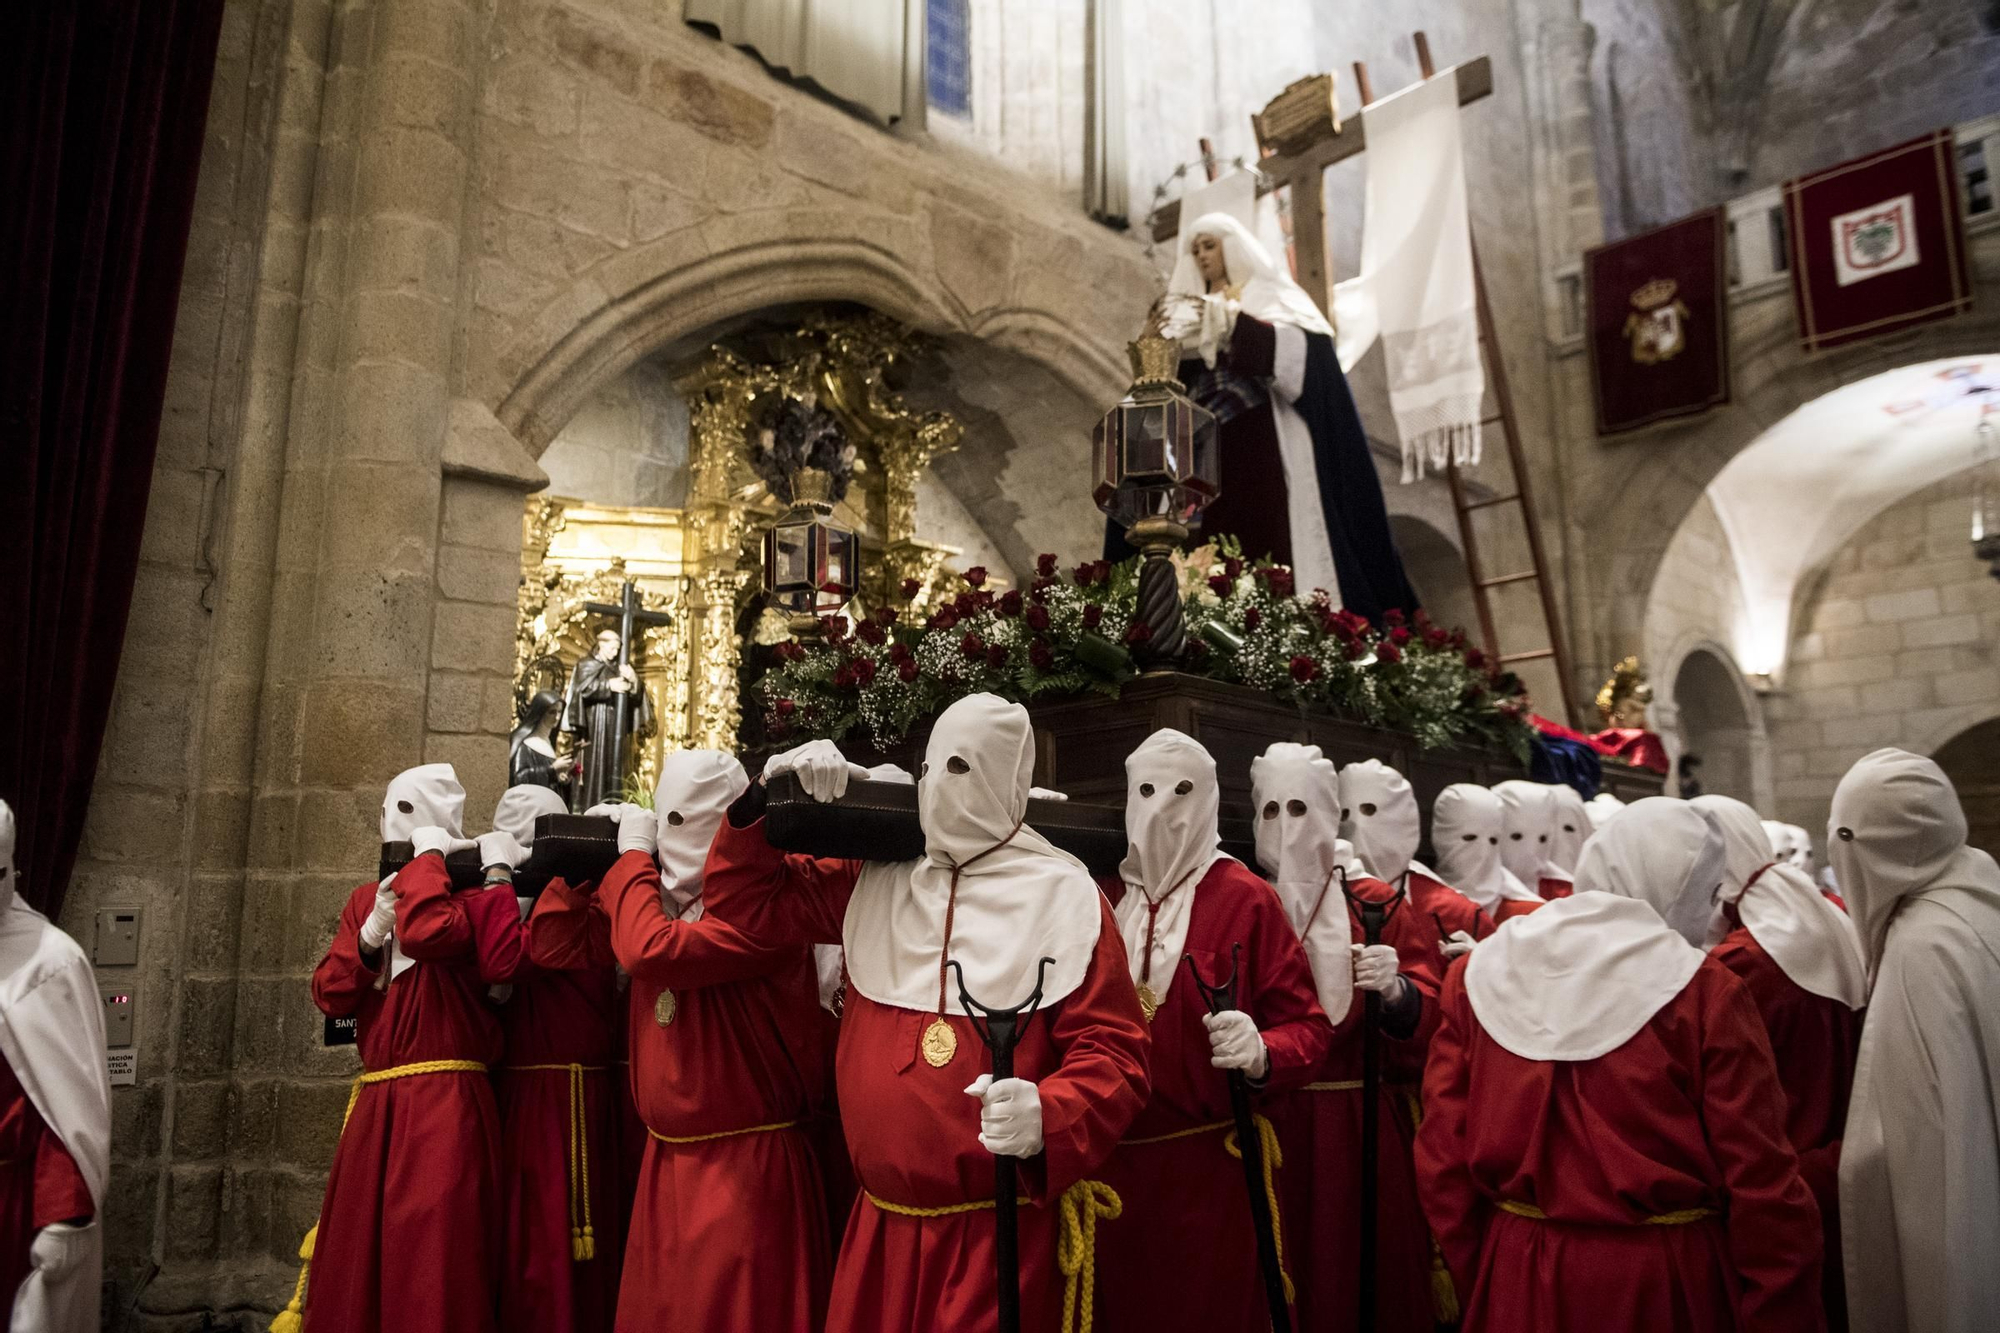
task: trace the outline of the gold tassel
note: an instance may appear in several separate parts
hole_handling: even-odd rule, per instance
[[[1122,1201],[1112,1187],[1099,1181],[1081,1180],[1069,1187],[1059,1199],[1057,1252],[1058,1266],[1065,1279],[1061,1325],[1062,1333],[1094,1333],[1095,1248],[1097,1219],[1116,1219],[1122,1214]]]
[[[1461,1314],[1453,1280],[1445,1264],[1437,1242],[1432,1239],[1431,1280],[1433,1308],[1437,1321],[1442,1324],[1455,1325],[1460,1321]]]
[[[1261,1114],[1255,1114],[1252,1121],[1262,1147],[1262,1167],[1263,1181],[1272,1228],[1273,1245],[1280,1270],[1280,1276],[1286,1301],[1290,1304],[1296,1301],[1295,1285],[1284,1267],[1284,1256],[1281,1208],[1275,1185],[1274,1172],[1283,1166],[1282,1150],[1272,1122]],[[1230,1156],[1241,1159],[1242,1153],[1233,1128],[1224,1139],[1225,1150]]]
[[[273,1320],[269,1326],[270,1333],[302,1333],[303,1325],[302,1308],[317,1236],[317,1223],[305,1235],[298,1252],[302,1263],[293,1294],[287,1305]]]

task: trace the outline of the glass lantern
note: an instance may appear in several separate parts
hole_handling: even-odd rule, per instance
[[[1187,526],[1221,493],[1216,418],[1186,396],[1176,376],[1179,346],[1151,333],[1130,345],[1136,380],[1125,396],[1104,417],[1093,432],[1094,501],[1124,529],[1146,518],[1164,519]]]
[[[820,615],[840,609],[858,588],[859,544],[855,533],[832,522],[831,477],[821,469],[801,469],[793,478],[794,504],[767,529],[763,541],[763,587],[772,604],[790,613],[795,633],[816,622]]]

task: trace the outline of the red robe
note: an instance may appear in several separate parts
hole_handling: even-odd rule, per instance
[[[500,1288],[500,1327],[504,1333],[609,1333],[616,1304],[624,1237],[623,1156],[619,1110],[619,995],[609,958],[558,949],[549,934],[530,925],[530,967],[523,970],[502,1010],[506,1061],[495,1082],[501,1120],[507,1247]],[[588,1227],[591,1257],[577,1257],[575,1239]],[[581,1115],[572,1099],[581,1090]],[[546,891],[537,907],[553,901]]]
[[[361,1086],[334,1154],[321,1213],[304,1312],[307,1333],[366,1333],[406,1329],[458,1333],[487,1333],[495,1328],[495,1295],[505,1251],[498,1153],[499,1126],[491,1082],[484,1071],[422,1073]],[[373,908],[377,885],[361,885],[349,898],[330,948],[313,975],[314,1002],[328,1016],[357,1015],[357,1043],[364,1070],[379,1072],[420,1062],[451,1060],[494,1066],[502,1059],[501,1023],[484,999],[487,985],[512,982],[525,961],[525,935],[514,898],[508,889],[453,892],[441,855],[419,855],[397,875],[396,948],[418,963],[379,989],[382,976],[362,957],[358,933]]]
[[[1539,879],[1536,889],[1539,895],[1544,901],[1555,901],[1572,896],[1574,889],[1573,880],[1544,876]]]
[[[11,1308],[14,1293],[31,1270],[30,1250],[40,1229],[56,1223],[91,1218],[96,1208],[76,1162],[58,1136],[50,1130],[26,1094],[10,1064],[0,1058],[0,1292],[5,1294],[0,1309]]]
[[[868,1196],[902,1208],[949,1208],[993,1199],[995,1160],[978,1142],[980,1103],[963,1090],[991,1065],[974,1022],[956,1014],[945,1019],[958,1038],[954,1058],[934,1069],[917,1053],[922,1033],[937,1015],[876,1003],[850,986],[841,1023],[835,1073],[850,1156],[862,1193],[850,1214],[835,1271],[827,1333],[996,1333],[994,1214],[989,1206],[919,1218],[877,1206]],[[1019,1259],[1023,1329],[1051,1333],[1060,1327],[1063,1278],[1057,1265],[1057,1207],[1064,1192],[1098,1168],[1146,1101],[1148,1038],[1116,925],[1105,903],[1093,957],[1078,989],[1035,1014],[1015,1051],[1015,1076],[1038,1084],[1045,1142],[1043,1152],[1020,1162]],[[738,830],[725,821],[710,852],[704,879],[712,911],[766,936],[835,943],[863,863],[787,857],[768,846],[760,822]]]
[[[1305,1089],[1279,1103],[1273,1113],[1287,1161],[1281,1177],[1289,1270],[1297,1290],[1297,1328],[1342,1333],[1358,1329],[1360,1171],[1366,995],[1357,987],[1348,1011]],[[1441,962],[1435,923],[1406,901],[1387,922],[1382,941],[1398,949],[1400,969],[1416,988],[1421,1010],[1416,1030],[1402,1040],[1383,1034],[1378,1126],[1377,1329],[1384,1333],[1429,1333],[1435,1321],[1431,1282],[1431,1246],[1418,1201],[1411,1160],[1412,1104],[1435,1016]],[[1381,880],[1352,880],[1354,891],[1380,899],[1391,891]],[[1351,939],[1364,939],[1359,915],[1350,908]]]
[[[1824,1327],[1819,1293],[1821,1241],[1817,1212],[1782,1130],[1783,1097],[1764,1030],[1742,985],[1721,963],[1708,958],[1687,986],[1626,1043],[1602,1058],[1576,1062],[1530,1061],[1509,1053],[1482,1030],[1465,992],[1463,964],[1448,973],[1424,1085],[1426,1116],[1416,1147],[1425,1206],[1459,1286],[1466,1333],[1592,1333],[1613,1328],[1663,1333],[1815,1333]],[[1699,1208],[1716,1210],[1712,1217],[1681,1224],[1647,1224],[1647,1219]],[[1499,1207],[1501,1201],[1542,1209],[1547,1220],[1520,1216]]]
[[[1819,1206],[1826,1240],[1826,1262],[1823,1286],[1830,1328],[1845,1329],[1845,1295],[1838,1227],[1838,1160],[1864,1016],[1840,1002],[1816,995],[1795,984],[1740,924],[1710,955],[1742,980],[1764,1022],[1787,1103],[1785,1135],[1798,1155],[1800,1172]],[[1732,922],[1737,920],[1733,906],[1726,909]]]
[[[823,1058],[816,981],[809,948],[756,941],[718,917],[710,896],[697,920],[671,919],[661,905],[662,878],[649,855],[628,851],[605,877],[597,892],[600,911],[566,888],[535,915],[536,934],[557,928],[580,948],[609,949],[629,974],[628,1038],[636,1106],[650,1132],[640,1167],[616,1324],[629,1333],[695,1333],[724,1328],[816,1330],[824,1314],[829,1247],[818,1166],[804,1126],[817,1111]]]
[[[1515,917],[1527,915],[1537,909],[1543,903],[1521,899],[1502,899],[1493,917],[1497,925]]]
[[[1127,1219],[1101,1228],[1098,1264],[1104,1295],[1096,1324],[1109,1332],[1160,1333],[1166,1329],[1249,1330],[1264,1327],[1268,1317],[1242,1163],[1226,1151],[1225,1140],[1233,1131],[1228,1075],[1211,1064],[1212,1047],[1202,1019],[1208,1011],[1183,962],[1152,1021],[1151,1097],[1099,1174],[1120,1195]],[[1319,1005],[1304,952],[1277,896],[1266,883],[1237,861],[1224,858],[1211,867],[1194,891],[1184,949],[1211,985],[1226,979],[1232,968],[1232,945],[1242,944],[1238,998],[1257,1023],[1271,1061],[1254,1103],[1298,1089],[1311,1078],[1332,1043],[1333,1031]],[[1296,1275],[1304,1255],[1288,1249],[1287,1266]],[[1122,897],[1126,887],[1113,877],[1105,888]]]
[[[1405,876],[1405,886],[1411,906],[1431,918],[1443,935],[1462,930],[1476,941],[1486,939],[1497,927],[1497,922],[1463,894],[1440,881],[1412,869]]]

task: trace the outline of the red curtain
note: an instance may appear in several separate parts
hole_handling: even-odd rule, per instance
[[[25,898],[54,916],[74,863],[111,700],[139,554],[222,11],[222,0],[40,0],[9,9],[0,67],[0,433],[0,796],[15,807],[20,831],[15,857]],[[134,836],[174,835],[177,830],[130,830]]]

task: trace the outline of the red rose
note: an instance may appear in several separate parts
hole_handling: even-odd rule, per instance
[[[915,598],[921,590],[922,586],[921,582],[914,578],[905,578],[901,584],[901,596],[906,600]]]
[[[845,689],[853,682],[852,662],[844,662],[835,670],[831,683],[835,689]]]
[[[775,712],[781,717],[790,717],[796,712],[796,705],[794,700],[787,698],[780,698],[774,705]]]
[[[1399,625],[1390,630],[1389,639],[1392,644],[1399,648],[1406,646],[1410,642],[1411,636],[1410,630]]]
[[[856,658],[853,663],[853,680],[856,685],[864,687],[872,684],[878,673],[877,665],[871,658]]]
[[[1043,553],[1038,555],[1036,565],[1036,572],[1041,578],[1052,579],[1056,574],[1058,558],[1054,553]]]
[[[954,607],[947,605],[940,608],[929,620],[927,627],[938,630],[948,630],[956,626],[960,618],[958,613]]]
[[[1350,661],[1356,661],[1366,655],[1367,647],[1364,641],[1356,637],[1345,640],[1343,649],[1345,657]]]
[[[1224,573],[1232,580],[1240,577],[1245,567],[1241,559],[1230,557],[1224,560]]]
[[[917,680],[919,673],[919,668],[914,658],[906,657],[898,663],[898,673],[902,681],[908,683]]]
[[[1050,613],[1046,607],[1041,605],[1033,605],[1026,608],[1025,619],[1030,628],[1038,632],[1043,632],[1049,629],[1051,621]]]
[[[1295,655],[1290,660],[1289,669],[1292,679],[1301,684],[1308,683],[1317,678],[1320,673],[1319,665],[1312,657],[1305,655]]]
[[[821,618],[822,630],[830,642],[838,643],[846,638],[848,631],[848,623],[843,616],[834,615]]]
[[[1449,646],[1455,649],[1463,649],[1466,645],[1466,634],[1462,628],[1455,628],[1449,638]]]
[[[986,644],[976,631],[968,631],[962,638],[960,642],[960,648],[963,655],[970,659],[976,660],[984,656]]]
[[[963,575],[965,582],[975,589],[984,585],[988,577],[988,570],[983,566],[975,566],[965,571]]]
[[[1443,649],[1448,645],[1450,636],[1444,629],[1433,626],[1424,631],[1424,643],[1431,649]]]
[[[1295,588],[1295,580],[1292,571],[1282,566],[1269,566],[1259,570],[1259,576],[1265,581],[1273,596],[1281,598],[1291,596]]]
[[[878,646],[886,642],[886,634],[882,627],[873,620],[860,622],[855,631],[856,637],[869,644]]]
[[[1391,626],[1400,626],[1406,623],[1405,613],[1399,608],[1392,607],[1384,611],[1382,619],[1385,624]]]
[[[996,669],[1004,668],[1008,660],[1009,650],[1005,644],[994,643],[988,646],[986,655],[989,667]]]
[[[1256,608],[1252,607],[1245,611],[1243,621],[1245,632],[1254,632],[1261,623],[1261,612]]]
[[[1486,658],[1483,652],[1477,648],[1468,648],[1465,652],[1464,658],[1466,666],[1474,671],[1483,670],[1486,666]]]
[[[956,594],[951,604],[960,617],[965,617],[974,614],[978,608],[978,603],[975,594],[969,591]]]
[[[1137,645],[1149,642],[1153,635],[1151,627],[1144,621],[1135,619],[1129,626],[1124,636],[1124,641],[1129,644]]]
[[[795,640],[791,640],[774,645],[773,654],[779,662],[788,663],[795,662],[803,659],[806,655],[803,646]]]
[[[1376,651],[1377,661],[1392,665],[1398,663],[1402,660],[1402,654],[1400,649],[1393,641],[1386,641],[1377,645]]]
[[[1099,627],[1103,614],[1103,607],[1094,603],[1085,605],[1082,612],[1082,622],[1086,628],[1095,629]]]
[[[1029,650],[1029,660],[1036,670],[1046,672],[1052,670],[1054,663],[1053,654],[1047,642],[1039,637],[1031,642]]]
[[[995,606],[995,596],[990,590],[982,589],[972,594],[973,606],[978,609],[987,609]]]
[[[890,646],[889,659],[893,662],[900,662],[911,658],[911,651],[905,643],[898,641]]]
[[[1418,607],[1413,614],[1413,622],[1419,629],[1429,630],[1432,626],[1432,622],[1425,608]]]
[[[1040,577],[1033,581],[1030,586],[1028,595],[1031,600],[1037,603],[1045,603],[1047,598],[1048,590],[1057,585],[1054,578]]]
[[[1233,580],[1225,575],[1210,575],[1207,581],[1210,588],[1218,597],[1225,597],[1229,596],[1234,585]]]
[[[1021,616],[1023,609],[1023,594],[1018,590],[1009,590],[999,599],[998,606],[999,613],[1003,616],[1011,618]]]
[[[899,609],[888,606],[883,606],[875,609],[873,616],[877,624],[886,628],[894,625],[898,622],[900,614]]]

